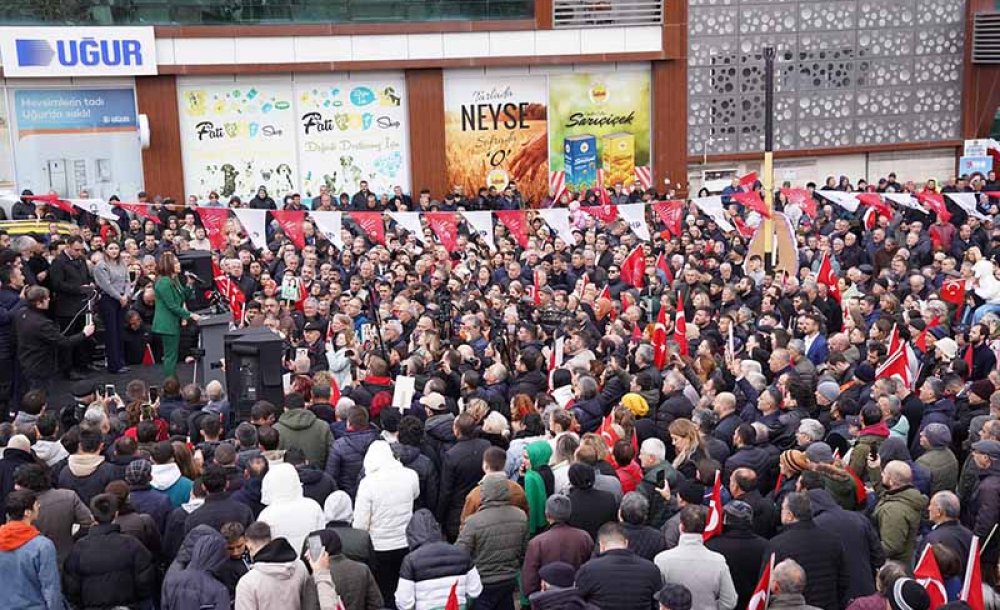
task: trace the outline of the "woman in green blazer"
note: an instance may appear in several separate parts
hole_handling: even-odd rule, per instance
[[[157,278],[154,285],[156,304],[154,312],[152,331],[161,336],[164,351],[162,361],[164,376],[169,377],[176,376],[180,330],[186,320],[198,321],[201,316],[188,311],[185,306],[186,301],[193,293],[191,285],[182,285],[179,279],[181,264],[175,255],[170,251],[162,253],[156,266]]]

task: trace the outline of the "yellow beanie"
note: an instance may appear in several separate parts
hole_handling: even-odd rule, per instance
[[[627,393],[621,400],[621,404],[627,408],[637,417],[643,417],[648,413],[649,409],[646,399],[638,393]]]

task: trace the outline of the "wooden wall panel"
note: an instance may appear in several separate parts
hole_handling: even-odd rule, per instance
[[[658,191],[663,189],[665,178],[682,186],[677,195],[686,192],[688,155],[687,150],[687,59],[652,61],[652,84],[653,126],[652,130],[653,170],[654,184]]]
[[[430,189],[433,197],[439,197],[448,190],[445,168],[446,157],[445,150],[445,122],[443,92],[443,72],[439,69],[413,69],[405,71],[406,79],[408,107],[410,159],[412,191],[414,197],[424,188]]]
[[[181,200],[185,198],[180,141],[180,134],[176,84],[176,77],[172,75],[140,77],[135,78],[138,112],[148,116],[150,129],[150,147],[142,153],[145,189],[152,196],[158,194]]]

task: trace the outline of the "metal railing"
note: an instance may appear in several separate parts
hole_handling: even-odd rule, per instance
[[[602,26],[657,25],[662,23],[664,0],[553,0],[553,24],[555,28],[568,28]]]

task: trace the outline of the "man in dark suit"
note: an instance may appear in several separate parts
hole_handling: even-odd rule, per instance
[[[52,263],[50,271],[51,287],[53,291],[53,316],[65,336],[81,333],[87,321],[88,299],[94,294],[92,278],[85,259],[85,246],[82,238],[78,236],[68,238],[65,248]],[[79,341],[60,361],[60,369],[69,374],[70,379],[81,379],[91,368],[91,356],[92,346],[89,341]]]

